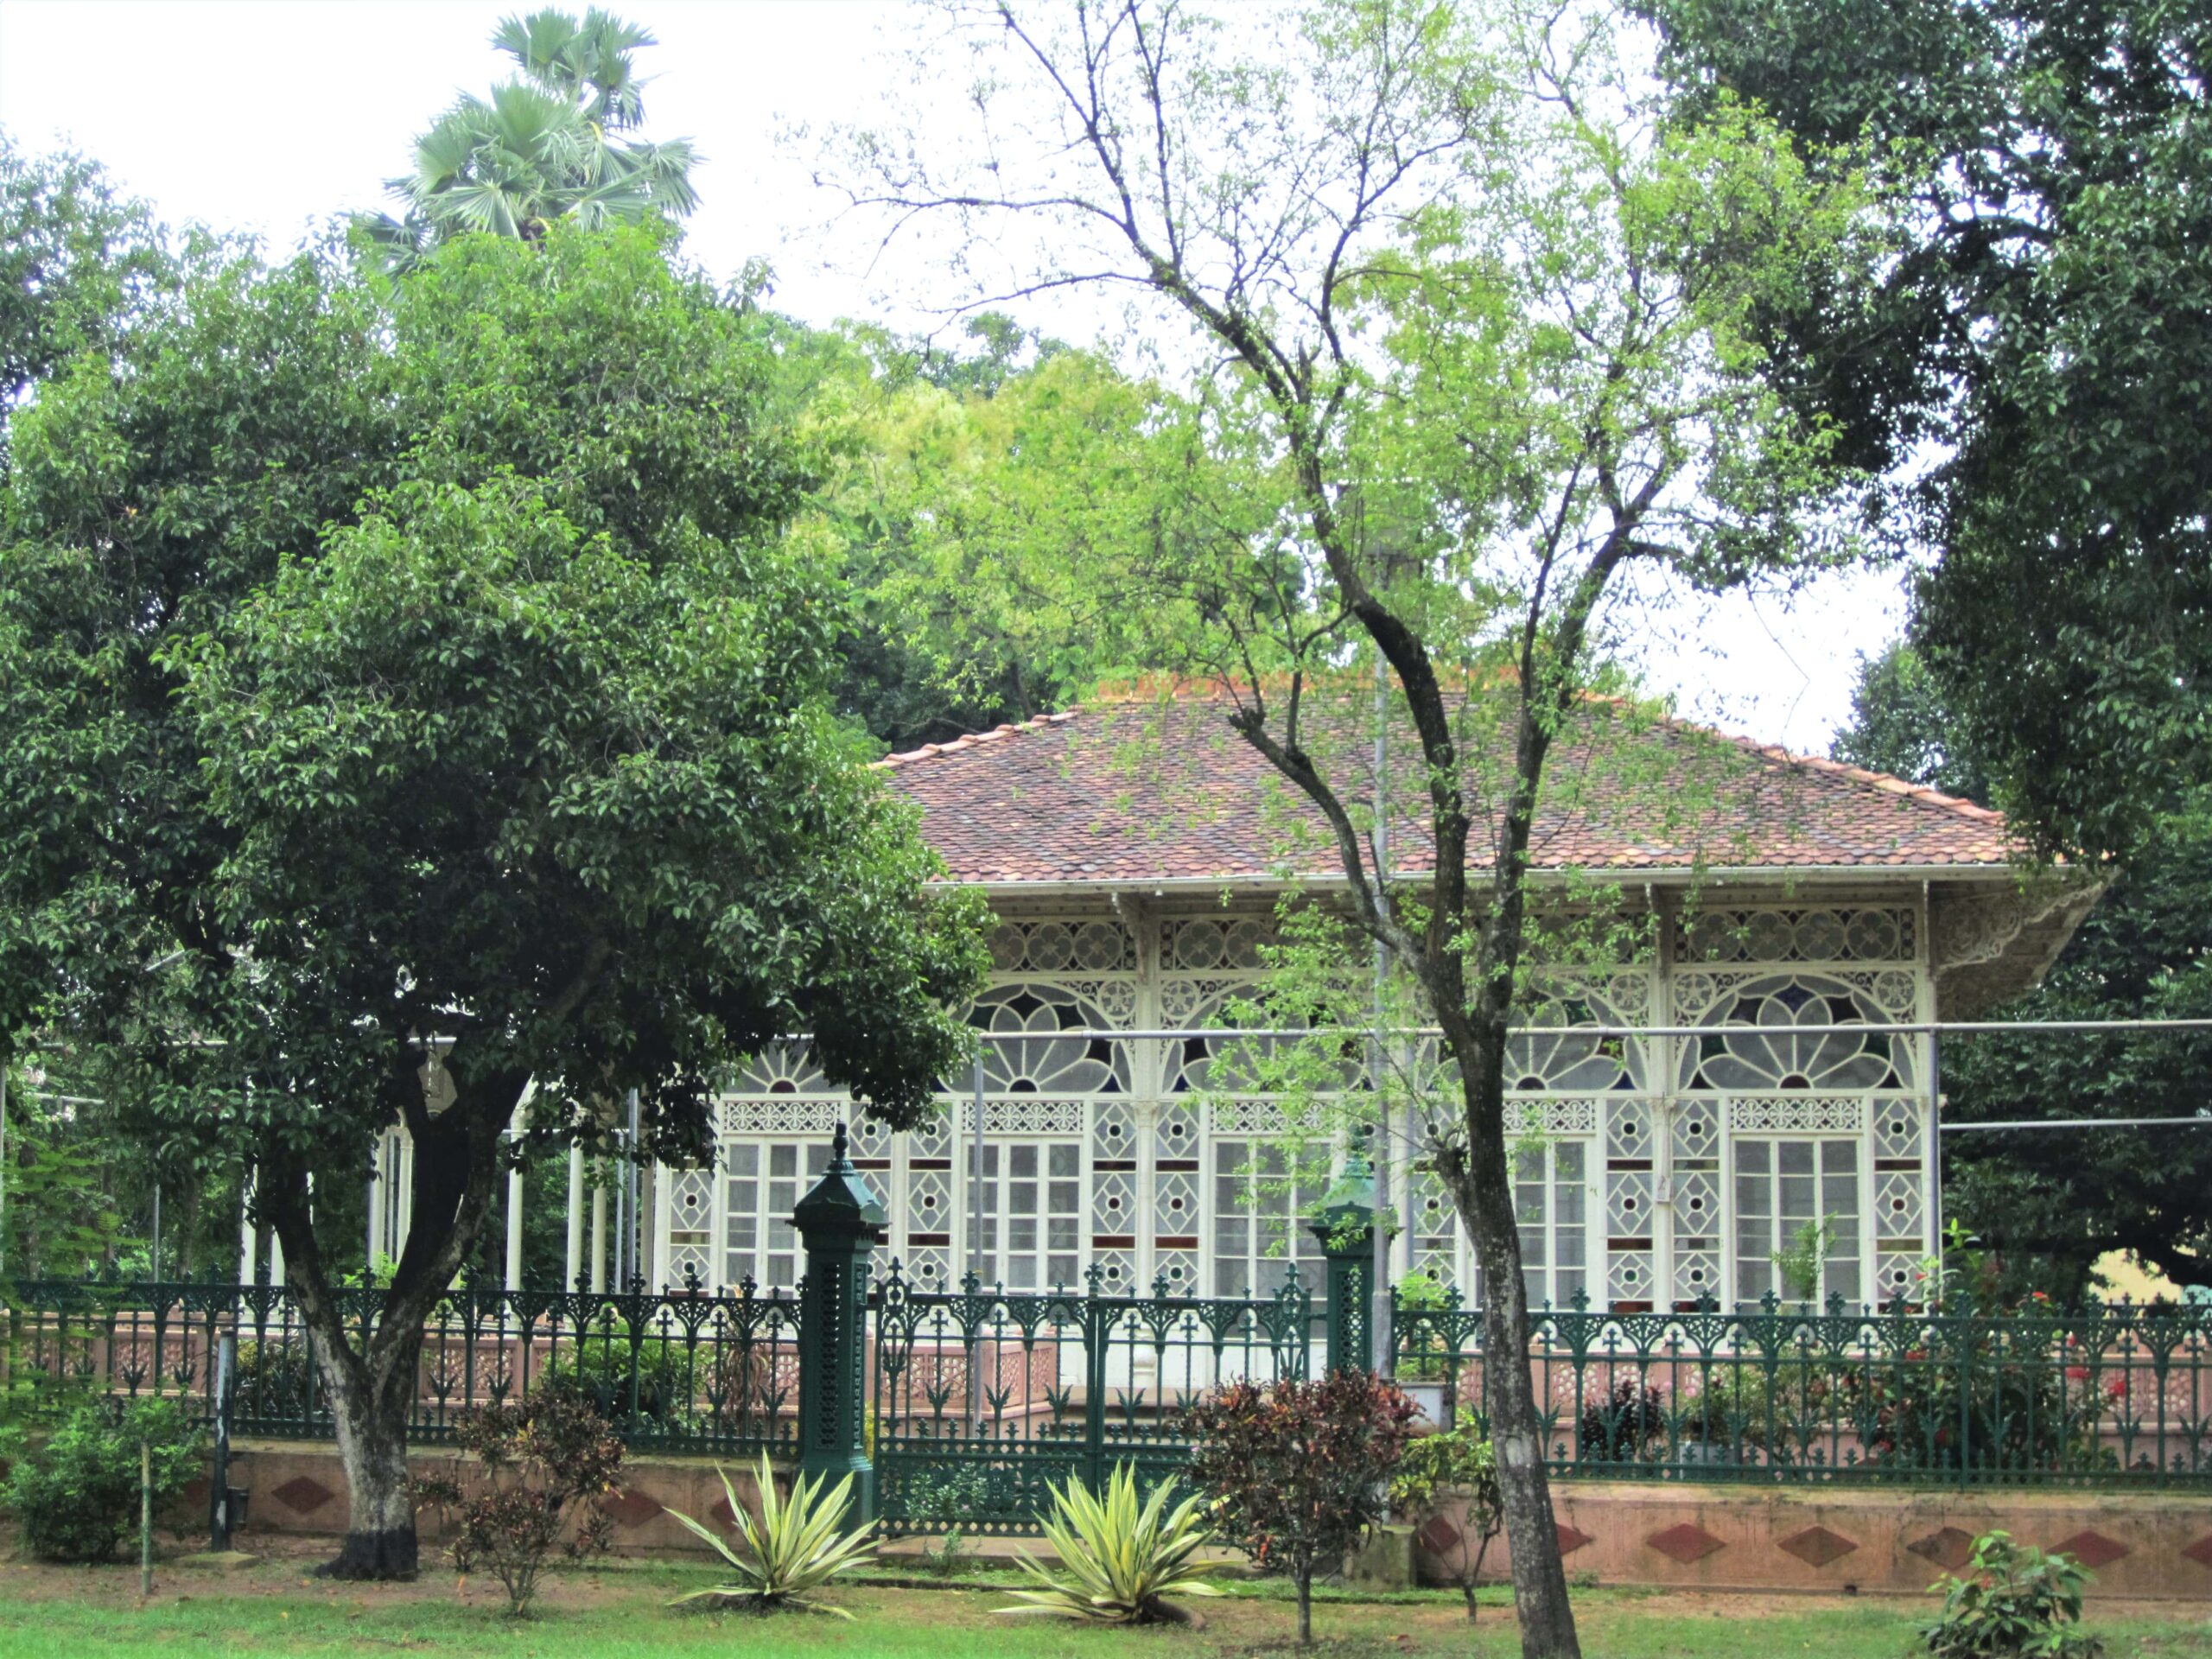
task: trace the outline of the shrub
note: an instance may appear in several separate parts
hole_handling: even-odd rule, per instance
[[[2092,1574],[2071,1556],[2015,1544],[2008,1533],[1997,1529],[1977,1539],[1965,1575],[1941,1580],[1929,1588],[1946,1596],[1940,1619],[1923,1631],[1923,1639],[1934,1659],[1967,1659],[1971,1656],[2037,1656],[2044,1659],[2089,1659],[2101,1651],[2101,1641],[2074,1628],[2081,1618],[2083,1591]]]
[[[8,1490],[9,1504],[22,1526],[25,1542],[41,1559],[67,1562],[106,1562],[137,1522],[140,1506],[142,1440],[151,1444],[153,1497],[157,1510],[175,1499],[202,1466],[203,1435],[176,1401],[149,1399],[127,1405],[105,1398],[81,1403],[41,1446],[14,1459]]]
[[[1397,1357],[1397,1375],[1412,1381],[1437,1381],[1446,1377],[1454,1357],[1444,1333],[1428,1316],[1440,1316],[1453,1306],[1455,1299],[1451,1288],[1427,1272],[1417,1269],[1402,1275],[1395,1287],[1395,1303],[1401,1315],[1400,1326],[1403,1333]]]
[[[988,1495],[988,1473],[982,1468],[965,1468],[935,1475],[924,1473],[910,1477],[905,1484],[904,1518],[907,1525],[944,1534],[942,1544],[934,1549],[925,1545],[921,1557],[925,1567],[938,1576],[949,1578],[959,1569],[964,1527],[972,1523]]]
[[[1488,1440],[1467,1427],[1414,1440],[1408,1446],[1391,1487],[1392,1506],[1408,1519],[1439,1513],[1440,1499],[1457,1494],[1465,1497],[1465,1513],[1458,1528],[1455,1580],[1463,1591],[1469,1619],[1478,1617],[1477,1588],[1486,1551],[1503,1528],[1504,1512],[1493,1448]]]
[[[540,1375],[544,1384],[572,1383],[582,1390],[601,1415],[617,1423],[632,1416],[632,1382],[635,1373],[637,1419],[657,1423],[676,1420],[689,1411],[712,1354],[703,1344],[695,1354],[681,1339],[643,1331],[633,1333],[626,1319],[613,1317],[586,1325],[573,1335],[569,1346],[549,1360]]]
[[[1189,1413],[1195,1479],[1215,1500],[1222,1535],[1261,1565],[1286,1572],[1297,1585],[1299,1641],[1311,1643],[1310,1586],[1317,1568],[1338,1562],[1370,1525],[1383,1517],[1387,1484],[1402,1459],[1415,1408],[1409,1398],[1384,1379],[1348,1370],[1314,1382],[1282,1381],[1264,1388],[1245,1382],[1230,1386]]]
[[[1639,1384],[1633,1377],[1617,1378],[1609,1392],[1585,1397],[1578,1425],[1580,1457],[1586,1460],[1630,1462],[1639,1460],[1649,1451],[1664,1445],[1667,1414],[1662,1395],[1655,1385]]]
[[[480,1490],[466,1497],[452,1482],[418,1481],[418,1495],[459,1507],[458,1534],[451,1553],[461,1573],[484,1567],[507,1589],[512,1614],[525,1613],[547,1559],[566,1537],[565,1549],[572,1560],[608,1548],[610,1522],[589,1501],[613,1489],[625,1449],[587,1391],[558,1380],[541,1385],[521,1402],[490,1405],[467,1414],[459,1426],[456,1440],[480,1462],[483,1478]]]
[[[715,1586],[677,1599],[676,1605],[702,1601],[760,1612],[794,1607],[850,1618],[846,1610],[814,1601],[813,1593],[834,1578],[861,1564],[874,1523],[847,1533],[841,1525],[851,1503],[852,1477],[848,1476],[823,1497],[818,1482],[795,1476],[788,1498],[779,1498],[769,1459],[763,1453],[756,1474],[762,1516],[757,1524],[740,1501],[726,1474],[718,1468],[738,1532],[753,1558],[749,1560],[730,1548],[713,1530],[677,1510],[667,1512],[714,1548],[740,1576],[738,1583]]]
[[[1042,1528],[1069,1576],[1056,1579],[1025,1551],[1017,1551],[1017,1561],[1041,1588],[1013,1592],[1023,1605],[998,1611],[1010,1614],[1040,1613],[1110,1624],[1188,1623],[1190,1616],[1171,1597],[1221,1595],[1192,1560],[1212,1534],[1200,1516],[1204,1495],[1192,1495],[1170,1509],[1180,1483],[1166,1480],[1140,1506],[1132,1465],[1117,1464],[1103,1501],[1088,1491],[1075,1476],[1052,1489],[1053,1511]]]

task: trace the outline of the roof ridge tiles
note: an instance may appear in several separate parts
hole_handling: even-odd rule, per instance
[[[894,770],[942,755],[954,753],[1025,733],[1041,730],[1074,720],[1079,711],[1071,709],[1061,712],[1041,715],[1020,722],[1003,722],[993,728],[966,734],[941,744],[925,744],[911,750],[893,753],[871,764],[877,769]]]

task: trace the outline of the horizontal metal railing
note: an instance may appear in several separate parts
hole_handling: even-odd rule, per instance
[[[446,1440],[466,1409],[525,1394],[550,1377],[572,1378],[589,1392],[632,1446],[724,1453],[758,1451],[791,1439],[796,1428],[799,1306],[786,1293],[710,1294],[688,1287],[623,1293],[495,1289],[462,1284],[439,1302],[425,1324],[409,1438],[418,1444]],[[0,1385],[35,1417],[91,1391],[124,1398],[179,1398],[203,1414],[211,1408],[213,1356],[220,1336],[236,1336],[238,1377],[231,1423],[234,1434],[326,1440],[334,1429],[312,1338],[296,1307],[278,1287],[209,1283],[92,1281],[35,1281],[9,1287]],[[381,1318],[382,1291],[340,1292],[347,1325],[364,1332]]]
[[[1559,1476],[1958,1485],[2212,1485],[2212,1308],[2107,1305],[2076,1313],[2030,1310],[1974,1315],[1933,1313],[1904,1304],[1851,1311],[1836,1297],[1819,1310],[1787,1306],[1769,1297],[1757,1309],[1619,1315],[1580,1306],[1532,1314],[1530,1363],[1553,1470]],[[1460,1306],[1407,1306],[1393,1301],[1391,1342],[1400,1382],[1442,1391],[1444,1413],[1484,1418],[1482,1314]]]

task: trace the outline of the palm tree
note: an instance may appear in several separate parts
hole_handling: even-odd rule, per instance
[[[698,200],[688,176],[696,156],[686,140],[655,143],[615,137],[643,124],[642,86],[631,54],[656,41],[650,32],[594,7],[582,18],[552,9],[502,21],[492,41],[519,64],[524,76],[495,87],[487,99],[467,94],[416,141],[414,171],[389,183],[391,194],[405,205],[404,216],[362,215],[356,224],[387,270],[404,273],[449,237],[474,232],[537,241],[554,220],[569,217],[588,227],[689,215]]]

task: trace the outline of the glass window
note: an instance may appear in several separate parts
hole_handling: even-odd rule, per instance
[[[794,1290],[803,1269],[798,1236],[790,1218],[798,1198],[827,1169],[830,1147],[824,1142],[770,1144],[732,1141],[721,1147],[725,1198],[724,1282],[734,1288],[751,1277],[761,1289]]]
[[[1523,1260],[1525,1293],[1532,1310],[1567,1307],[1587,1287],[1589,1255],[1586,1144],[1580,1141],[1560,1141],[1521,1151],[1516,1161],[1515,1206]]]
[[[1774,1258],[1799,1248],[1817,1230],[1824,1246],[1817,1300],[1837,1294],[1853,1303],[1861,1298],[1861,1256],[1858,1142],[1841,1138],[1740,1141],[1735,1148],[1735,1224],[1738,1300],[1753,1305],[1770,1292],[1788,1300],[1800,1290],[1783,1283]]]
[[[1304,1217],[1319,1192],[1319,1184],[1294,1170],[1290,1155],[1279,1144],[1222,1139],[1212,1145],[1214,1294],[1224,1297],[1268,1297],[1282,1290],[1294,1262],[1301,1284],[1318,1294],[1324,1283],[1319,1249]]]
[[[1081,1277],[1082,1194],[1080,1141],[986,1145],[981,1239],[986,1276],[1011,1291],[1079,1286]]]

